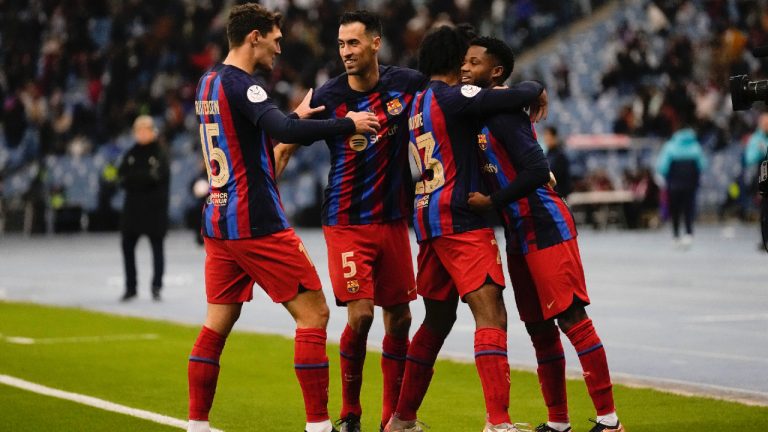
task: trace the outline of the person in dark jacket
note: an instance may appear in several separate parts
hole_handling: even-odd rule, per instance
[[[552,126],[547,126],[544,131],[543,138],[546,148],[546,156],[552,173],[556,180],[556,184],[553,189],[562,197],[567,197],[573,190],[570,172],[570,162],[559,139],[557,129]]]
[[[673,233],[676,244],[684,248],[690,247],[693,239],[693,224],[695,213],[695,201],[701,175],[707,164],[702,148],[693,129],[686,127],[675,132],[672,136],[663,146],[657,160],[656,168],[658,173],[665,179],[670,213],[672,218],[673,228]],[[679,231],[680,216],[684,216],[686,233],[681,239]]]
[[[126,282],[125,291],[121,301],[129,301],[137,296],[137,282],[135,258],[135,247],[141,235],[147,235],[150,241],[153,257],[152,295],[154,300],[160,300],[160,294],[164,269],[164,258],[163,243],[167,230],[169,195],[169,181],[170,173],[168,156],[165,150],[157,140],[157,132],[152,117],[143,114],[134,121],[133,132],[136,143],[124,156],[118,171],[119,180],[126,193],[121,222],[122,244]]]

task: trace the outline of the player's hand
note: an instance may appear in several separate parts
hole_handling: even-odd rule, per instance
[[[347,113],[346,117],[352,119],[355,124],[356,132],[361,134],[370,133],[376,133],[380,129],[380,125],[378,120],[376,116],[372,113],[366,111],[364,112],[354,112],[352,111]]]
[[[550,171],[549,174],[549,182],[546,184],[549,186],[552,188],[553,188],[557,185],[557,181],[555,176],[553,172]]]
[[[548,110],[548,96],[545,88],[535,102],[531,104],[530,109],[530,114],[529,114],[531,122],[538,122],[547,118]]]
[[[310,107],[310,103],[313,93],[313,89],[310,88],[300,104],[296,108],[294,111],[299,117],[299,118],[303,119],[311,117],[315,114],[321,112],[325,110],[325,106],[323,105],[313,108]]]
[[[483,194],[479,192],[470,192],[468,196],[468,204],[470,209],[476,212],[483,212],[493,208],[493,203],[489,196]]]
[[[298,148],[300,146],[297,144],[292,144],[278,143],[273,149],[275,160],[275,175],[276,179],[280,178],[292,155]]]

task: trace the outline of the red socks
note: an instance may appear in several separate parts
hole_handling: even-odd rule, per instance
[[[382,351],[381,366],[383,377],[383,397],[382,420],[381,424],[386,424],[394,411],[398,401],[406,365],[406,356],[409,345],[408,339],[398,339],[385,334],[382,345]]]
[[[360,403],[360,395],[362,383],[362,375],[366,352],[367,335],[359,335],[347,324],[342,334],[340,342],[340,364],[342,383],[342,405],[340,418],[344,418],[350,413],[361,417],[362,411]]]
[[[188,371],[189,401],[189,419],[194,420],[207,421],[214,397],[216,389],[219,371],[219,359],[227,338],[206,327],[202,327],[189,358]]]
[[[605,352],[602,344],[594,329],[591,319],[585,319],[569,329],[566,333],[578,354],[582,367],[586,385],[598,415],[605,415],[615,411],[615,407],[612,392],[612,386]]]
[[[508,411],[510,394],[510,374],[507,356],[507,331],[495,328],[478,328],[475,333],[475,362],[482,385],[489,422],[494,425],[511,422]]]
[[[296,374],[303,393],[307,422],[321,422],[329,419],[327,407],[329,379],[328,369],[329,365],[326,353],[326,331],[322,329],[296,328],[295,342],[294,365]]]
[[[414,336],[407,352],[405,369],[400,396],[395,413],[399,419],[408,421],[416,419],[416,413],[422,402],[427,390],[434,372],[433,367],[437,356],[444,342],[444,337],[434,334],[427,326],[422,325]]]
[[[531,336],[538,364],[537,371],[543,397],[548,409],[548,422],[569,423],[565,374],[565,360],[563,348],[558,329],[553,323],[545,330]]]

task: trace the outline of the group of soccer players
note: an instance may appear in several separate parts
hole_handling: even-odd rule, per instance
[[[287,116],[277,110],[260,81],[252,76],[256,68],[269,72],[280,49],[281,16],[254,3],[232,7],[226,29],[230,50],[224,62],[213,67],[199,80],[195,105],[200,124],[200,138],[209,175],[210,195],[203,209],[207,317],[189,358],[189,431],[210,431],[208,419],[216,388],[221,351],[245,301],[251,300],[254,282],[286,308],[296,321],[294,365],[306,407],[306,432],[336,432],[327,410],[329,384],[326,330],[329,312],[317,273],[301,241],[290,227],[281,205],[276,179],[298,146],[324,139],[331,153],[331,166],[321,214],[335,301],[347,307],[348,322],[341,336],[340,359],[343,404],[337,424],[342,432],[360,431],[362,374],[375,305],[382,307],[385,330],[381,363],[384,384],[381,431],[422,431],[415,419],[431,379],[436,358],[455,321],[459,298],[468,304],[476,321],[475,357],[486,403],[486,432],[517,431],[509,416],[509,377],[503,271],[497,242],[482,213],[494,208],[502,215],[516,303],[536,350],[541,389],[550,414],[536,431],[570,431],[565,388],[565,364],[558,326],[577,349],[597,415],[592,431],[624,431],[615,411],[605,353],[584,308],[588,301],[571,212],[548,184],[551,175],[531,123],[546,116],[546,92],[538,82],[525,82],[509,88],[499,88],[510,75],[515,61],[508,46],[496,38],[473,38],[469,29],[442,27],[426,35],[419,52],[419,71],[378,64],[377,54],[381,44],[381,24],[376,16],[366,11],[346,12],[340,19],[338,48],[346,73],[328,81]],[[410,303],[419,293],[425,304],[427,316],[409,343]],[[412,216],[419,247],[417,275],[414,279],[406,217]],[[409,156],[417,167],[409,169]]]

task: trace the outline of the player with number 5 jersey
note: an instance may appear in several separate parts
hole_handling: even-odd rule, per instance
[[[359,432],[363,409],[360,399],[368,334],[374,317],[375,306],[381,306],[385,330],[381,365],[383,378],[382,424],[388,420],[397,401],[405,362],[411,318],[409,302],[417,298],[407,220],[411,215],[413,189],[408,163],[408,139],[407,116],[415,93],[425,87],[427,78],[415,70],[378,64],[377,54],[381,46],[381,22],[375,14],[364,10],[345,12],[339,19],[338,50],[346,72],[327,81],[313,95],[311,106],[325,106],[323,118],[341,118],[350,110],[374,112],[381,126],[377,134],[355,134],[325,139],[331,155],[331,163],[322,211],[323,232],[327,243],[329,272],[337,303],[347,307],[348,323],[341,336],[340,347],[342,402],[340,422],[340,432]],[[276,157],[280,163],[279,153],[282,146],[277,146]]]

